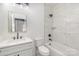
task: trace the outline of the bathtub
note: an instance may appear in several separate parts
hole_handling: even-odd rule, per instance
[[[52,45],[51,43],[51,46],[49,42],[44,45],[50,50],[50,56],[79,56],[79,51],[75,49],[72,48],[60,43],[53,41]]]

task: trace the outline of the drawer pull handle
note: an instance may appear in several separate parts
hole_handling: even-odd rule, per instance
[[[19,54],[16,56],[21,56]]]

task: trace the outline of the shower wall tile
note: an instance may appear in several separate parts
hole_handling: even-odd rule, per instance
[[[51,31],[53,34],[52,40],[53,38],[52,44],[54,40],[55,41],[56,41],[71,47],[77,49],[79,49],[79,4],[77,3],[72,3],[74,4],[68,3],[70,4],[66,3],[56,3],[52,4],[48,4],[47,5],[46,4],[47,8],[50,8],[48,10],[51,8],[52,11],[50,12],[53,13],[53,23],[52,24],[48,22],[48,23],[45,24],[51,24],[52,28],[53,26],[56,27],[56,29]],[[49,26],[47,27],[46,28],[46,29],[50,27]],[[50,6],[51,5],[51,7],[47,7]],[[47,14],[49,13],[48,11]],[[45,19],[46,20],[49,18]],[[48,33],[48,30],[47,31]]]

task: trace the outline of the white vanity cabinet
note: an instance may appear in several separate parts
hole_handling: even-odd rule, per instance
[[[27,43],[23,43],[14,45],[1,48],[0,49],[0,56],[31,56],[35,55],[35,51],[34,42],[25,42]]]
[[[8,55],[4,55],[7,56],[34,56],[33,50],[31,49],[27,50],[25,50],[13,53],[12,53]]]

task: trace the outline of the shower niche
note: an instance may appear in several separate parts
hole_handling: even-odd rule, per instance
[[[20,13],[12,12],[8,12],[8,21],[9,19],[8,26],[9,32],[26,32],[27,24],[27,19],[26,15]]]

